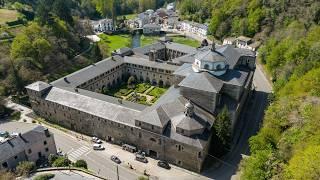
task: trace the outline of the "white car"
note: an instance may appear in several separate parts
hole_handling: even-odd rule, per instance
[[[99,138],[95,137],[92,138],[92,142],[93,142],[97,144],[101,144],[102,142]]]
[[[100,144],[94,144],[93,147],[94,150],[104,150],[105,148]]]

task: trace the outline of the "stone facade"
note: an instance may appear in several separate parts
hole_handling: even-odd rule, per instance
[[[5,141],[0,143],[0,170],[6,168],[11,169],[17,166],[19,162],[24,161],[31,161],[37,163],[38,160],[47,158],[51,154],[56,154],[57,152],[53,134],[48,131],[48,129],[41,126],[38,126],[24,133],[20,133],[15,136],[11,137]]]
[[[232,117],[232,125],[236,122],[237,118],[250,91],[254,66],[255,55],[249,53],[223,47],[217,50],[226,57],[225,63],[233,69],[227,69],[223,75],[216,76],[209,72],[193,71],[193,65],[179,63],[181,57],[190,56],[207,51],[207,47],[202,50],[197,50],[190,47],[169,42],[163,42],[132,50],[131,55],[124,55],[120,53],[49,84],[42,82],[37,82],[27,86],[27,90],[33,110],[37,114],[50,121],[81,133],[100,138],[120,145],[124,143],[133,145],[144,151],[153,158],[164,160],[190,170],[200,172],[204,161],[207,156],[212,136],[212,127],[217,113],[226,105]],[[135,76],[137,80],[147,82],[160,86],[171,86],[167,92],[152,106],[148,107],[132,103],[124,100],[120,101],[116,98],[96,93],[104,87],[112,87],[124,81],[129,76]],[[230,57],[228,53],[231,49],[233,54],[239,53],[234,57]],[[178,65],[171,65],[170,61],[175,61]]]

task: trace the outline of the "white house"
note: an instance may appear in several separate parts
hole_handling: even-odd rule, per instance
[[[180,24],[180,30],[188,32],[202,37],[206,37],[208,32],[208,27],[207,25],[194,22],[186,21],[182,21]]]
[[[236,38],[234,37],[225,38],[223,41],[223,45],[233,45],[238,48],[247,49],[254,51],[256,51],[258,47],[259,47],[261,43],[259,41],[255,42],[253,42],[252,38],[247,37],[243,36],[240,36]]]
[[[92,27],[95,32],[101,32],[114,31],[115,29],[113,25],[112,19],[109,19],[105,18],[107,19],[103,19],[96,21],[91,21],[91,23]]]

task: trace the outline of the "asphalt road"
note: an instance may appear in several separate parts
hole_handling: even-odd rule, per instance
[[[231,179],[233,175],[235,175],[238,168],[242,155],[250,155],[249,148],[248,139],[252,136],[256,134],[259,129],[263,119],[264,115],[264,111],[267,106],[267,101],[268,95],[272,90],[271,86],[261,70],[261,67],[257,66],[254,76],[253,84],[254,84],[256,91],[251,99],[248,103],[249,105],[242,114],[235,129],[235,135],[233,140],[234,144],[230,152],[220,159],[219,167],[212,167],[208,169],[204,170],[202,174],[208,177],[219,180],[227,180]]]

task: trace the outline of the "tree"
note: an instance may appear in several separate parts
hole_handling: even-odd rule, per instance
[[[231,119],[227,108],[226,105],[218,115],[214,124],[214,129],[215,127],[216,134],[220,140],[221,142],[224,146],[228,146],[229,143],[231,139]]]
[[[32,171],[36,169],[35,163],[33,162],[25,161],[21,161],[23,162],[19,162],[18,166],[16,168],[16,173],[21,176],[28,176]]]
[[[53,13],[54,13],[61,19],[69,23],[69,24],[73,24],[73,20],[71,14],[71,10],[68,4],[66,4],[70,1],[62,0],[55,0],[52,6],[52,9]]]
[[[131,87],[135,84],[136,80],[134,76],[130,76],[127,83],[129,87],[130,86]]]
[[[49,154],[48,159],[49,164],[52,165],[55,161],[56,160],[58,159],[58,156],[54,154]]]
[[[76,167],[87,169],[87,162],[85,160],[81,159],[79,160],[77,160],[74,164],[75,168]]]
[[[69,166],[71,162],[70,161],[68,158],[64,157],[58,157],[53,163],[52,165],[55,167],[65,167]]]

